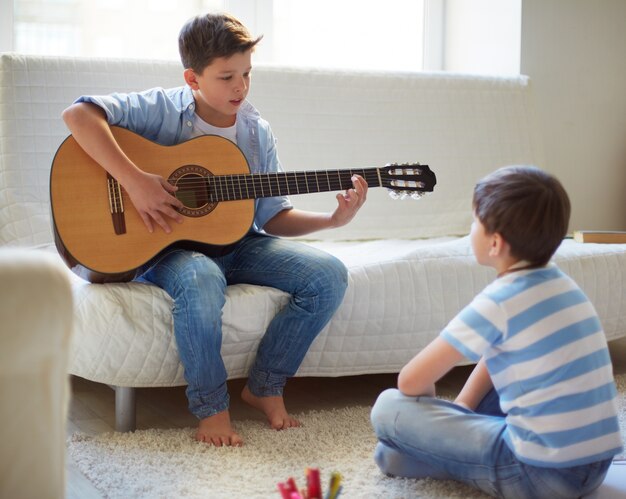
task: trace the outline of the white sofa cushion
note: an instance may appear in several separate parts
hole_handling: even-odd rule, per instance
[[[307,243],[332,253],[345,263],[349,271],[349,283],[345,299],[333,318],[311,346],[298,372],[297,376],[335,376],[398,371],[414,354],[429,343],[458,311],[495,277],[494,270],[475,264],[468,237],[424,240],[381,240],[357,243],[325,241]],[[120,386],[172,386],[185,384],[172,330],[171,301],[165,292],[153,286],[136,283],[93,285],[74,277],[75,315],[75,334],[70,363],[70,372],[89,379]],[[554,261],[579,283],[596,306],[609,341],[626,335],[626,296],[623,277],[626,266],[626,245],[581,244],[567,239],[558,250]],[[288,301],[288,295],[275,289],[248,285],[235,285],[228,288],[224,312],[222,355],[230,378],[245,377],[253,362],[257,346],[271,318]]]

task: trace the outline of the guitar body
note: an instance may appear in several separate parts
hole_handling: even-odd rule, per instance
[[[150,234],[129,198],[103,168],[86,154],[71,135],[65,140],[56,153],[51,169],[50,190],[52,213],[57,249],[68,265],[76,274],[92,282],[110,282],[130,280],[135,276],[136,270],[162,251],[176,245],[209,253],[224,252],[223,247],[239,240],[249,231],[254,219],[254,198],[212,204],[201,199],[189,199],[189,209],[182,210],[184,221],[181,225],[171,221],[172,233],[166,234],[159,226]],[[241,150],[227,139],[215,136],[202,136],[175,146],[161,146],[123,128],[111,127],[115,138],[128,157],[142,170],[162,176],[181,188],[185,181],[195,182],[203,175],[250,174],[248,164]],[[114,192],[113,202],[121,205],[118,213],[113,216],[111,206],[111,188]]]

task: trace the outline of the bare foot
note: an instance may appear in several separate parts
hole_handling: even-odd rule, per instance
[[[287,412],[282,395],[278,396],[258,397],[251,393],[246,384],[241,394],[242,399],[250,405],[264,413],[269,421],[271,428],[278,430],[294,427],[298,427],[302,424],[297,420],[291,417]]]
[[[196,440],[219,447],[224,446],[236,446],[238,447],[243,445],[243,439],[233,430],[230,419],[229,411],[225,410],[212,416],[200,420],[196,436]]]

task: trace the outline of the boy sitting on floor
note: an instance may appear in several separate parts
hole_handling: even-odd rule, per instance
[[[605,336],[594,308],[575,282],[549,262],[567,232],[570,210],[568,195],[557,179],[535,167],[505,167],[478,182],[473,197],[474,219],[470,237],[477,262],[495,268],[498,277],[449,323],[442,333],[410,361],[399,373],[398,388],[383,391],[372,409],[371,420],[379,442],[374,456],[381,470],[389,475],[416,478],[456,479],[497,497],[545,499],[582,497],[601,485],[614,455],[622,450],[616,405],[616,390]],[[435,398],[435,383],[465,357],[478,363],[454,403]]]

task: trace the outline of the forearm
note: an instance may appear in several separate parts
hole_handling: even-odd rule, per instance
[[[281,211],[264,225],[264,230],[270,234],[285,237],[293,237],[306,235],[321,230],[334,228],[331,215],[332,214],[312,212],[295,209]]]
[[[77,142],[86,153],[105,170],[113,176],[125,189],[138,213],[149,232],[153,232],[156,223],[167,233],[172,232],[168,220],[172,219],[179,223],[183,223],[183,216],[177,211],[183,207],[182,202],[173,195],[177,188],[168,183],[165,179],[158,175],[142,171],[124,153],[117,142],[106,120],[103,110],[94,104],[86,103],[79,103],[71,106],[63,112],[63,118]]]
[[[488,392],[492,389],[493,385],[492,381],[487,369],[484,359],[481,359],[472,372],[456,399],[454,402],[471,410],[475,409]]]
[[[336,198],[338,203],[337,207],[333,213],[320,213],[294,209],[282,211],[265,224],[264,231],[277,236],[292,237],[306,235],[321,230],[344,226],[352,220],[366,199],[368,186],[366,181],[359,175],[354,174],[352,178],[353,188],[349,189],[344,193],[337,193]]]
[[[410,396],[435,396],[436,392],[435,387],[435,383],[440,379],[463,358],[462,354],[458,351],[442,338],[438,337],[428,345],[403,367],[398,376],[398,389],[404,394]]]
[[[94,104],[86,103],[74,104],[65,110],[62,116],[71,133],[83,150],[123,185],[127,184],[139,171],[121,149],[113,137],[111,130],[105,118],[104,111]]]

